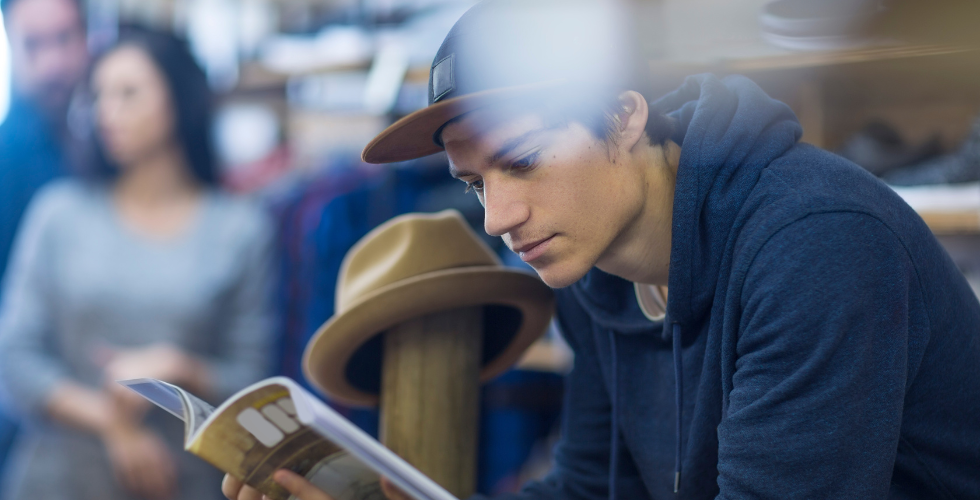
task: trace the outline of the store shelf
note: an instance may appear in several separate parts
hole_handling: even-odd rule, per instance
[[[748,59],[734,59],[721,61],[720,67],[735,72],[747,72],[767,70],[813,68],[886,61],[959,54],[980,54],[980,48],[968,46],[942,45],[910,45],[897,44],[892,45],[828,52],[800,52]]]
[[[962,211],[960,212],[920,212],[919,214],[934,233],[939,236],[954,235],[980,235],[980,212],[976,211]]]

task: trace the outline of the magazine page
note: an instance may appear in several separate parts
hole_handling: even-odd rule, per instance
[[[295,407],[297,419],[303,424],[340,446],[376,472],[387,479],[416,500],[458,500],[457,498],[431,479],[420,472],[400,457],[336,412],[300,386],[288,379],[283,379],[283,384],[288,386]]]
[[[159,380],[144,378],[118,382],[139,394],[151,402],[185,422],[185,445],[191,436],[198,430],[215,410],[213,406],[191,394],[181,388]]]

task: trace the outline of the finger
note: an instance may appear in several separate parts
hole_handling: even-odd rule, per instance
[[[153,468],[152,464],[147,462],[147,457],[145,453],[139,453],[139,456],[134,455],[132,460],[134,473],[135,491],[142,497],[153,498]]]
[[[132,461],[128,459],[128,456],[124,454],[120,454],[114,461],[117,480],[120,485],[125,489],[133,493],[137,493],[138,483],[137,476]]]
[[[155,451],[152,463],[153,464],[151,485],[154,498],[165,499],[170,497],[175,488],[176,476],[176,469],[173,458],[169,452],[162,443],[156,443],[159,448]]]
[[[301,476],[285,469],[281,469],[274,473],[273,479],[291,493],[301,500],[333,500],[331,497],[318,488]]]
[[[238,496],[239,492],[242,488],[243,484],[239,479],[227,473],[222,480],[221,491],[228,500],[238,500]]]
[[[113,468],[113,476],[117,484],[118,484],[128,491],[129,489],[128,481],[125,470],[120,466],[114,464]]]
[[[162,499],[167,497],[172,486],[171,478],[173,469],[172,460],[163,443],[154,436],[149,434],[143,436],[139,448],[139,453],[140,488],[144,496],[153,499]]]
[[[262,493],[246,484],[234,477],[226,474],[222,482],[222,493],[230,500],[263,500],[265,497]]]
[[[158,459],[160,470],[159,478],[163,483],[160,491],[164,498],[171,498],[176,489],[177,481],[177,470],[176,459],[165,443],[161,440],[158,441],[159,449],[159,455]]]
[[[125,478],[124,485],[132,492],[138,495],[142,495],[143,489],[142,473],[140,463],[140,457],[130,453],[127,451],[121,454],[121,459],[125,473]]]
[[[145,496],[151,500],[164,500],[169,498],[169,491],[171,487],[169,483],[163,478],[160,472],[149,468],[146,475]]]
[[[237,500],[261,500],[265,498],[263,494],[257,490],[247,485],[244,485],[239,493]]]
[[[383,477],[380,480],[381,489],[385,496],[390,500],[412,500],[412,498],[399,488],[392,483],[387,478]]]

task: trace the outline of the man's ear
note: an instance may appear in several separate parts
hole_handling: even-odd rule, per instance
[[[618,129],[620,147],[627,151],[631,150],[644,138],[649,112],[648,103],[642,95],[635,91],[625,91],[618,96],[618,108],[615,115]]]

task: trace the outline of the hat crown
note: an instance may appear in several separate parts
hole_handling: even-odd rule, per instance
[[[638,60],[632,37],[633,28],[626,3],[610,0],[484,0],[464,13],[447,35],[433,60],[430,72],[428,99],[429,105],[456,97],[481,91],[553,81],[560,81],[596,89],[615,89],[631,87],[635,83]]]
[[[475,266],[500,266],[500,261],[490,248],[475,234],[457,210],[446,210],[432,214],[408,214],[394,218],[370,232],[353,247],[344,260],[340,271],[337,288],[335,310],[340,313],[367,294],[402,281],[435,272]]]

